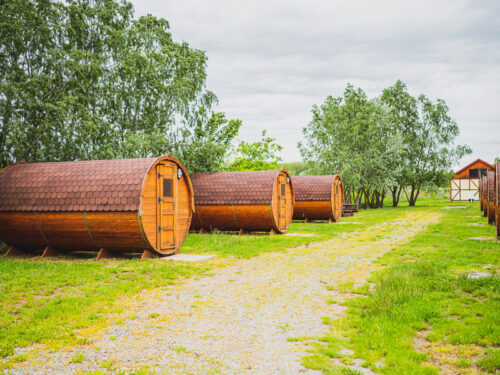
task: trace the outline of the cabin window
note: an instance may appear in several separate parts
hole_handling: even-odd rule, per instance
[[[173,196],[172,187],[172,180],[170,179],[164,179],[163,182],[163,197],[171,197]]]
[[[285,184],[281,184],[281,195],[284,196],[285,194]]]
[[[479,178],[479,170],[477,169],[470,169],[469,172],[469,178]]]
[[[486,177],[487,175],[487,169],[481,169],[480,171],[481,177]]]

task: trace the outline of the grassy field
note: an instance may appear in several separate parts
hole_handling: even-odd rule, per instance
[[[96,332],[110,323],[109,314],[127,309],[123,302],[127,297],[139,297],[142,291],[180,282],[185,278],[207,276],[213,268],[225,265],[235,258],[249,258],[265,252],[279,251],[329,239],[343,233],[357,231],[384,221],[396,219],[411,210],[429,210],[439,212],[442,216],[438,224],[432,225],[408,243],[389,252],[377,262],[385,268],[371,277],[375,287],[371,293],[366,285],[358,290],[359,297],[350,299],[344,320],[324,320],[331,328],[329,335],[313,342],[313,353],[303,361],[308,367],[320,369],[325,373],[354,373],[352,369],[331,366],[334,358],[349,366],[355,358],[363,360],[363,365],[376,372],[396,374],[434,374],[438,366],[451,369],[451,373],[491,372],[500,367],[498,344],[500,340],[499,324],[500,296],[498,273],[500,243],[472,241],[469,237],[493,236],[492,226],[471,226],[470,223],[484,223],[477,204],[468,204],[466,209],[443,210],[449,203],[430,199],[419,201],[414,208],[402,207],[363,211],[350,218],[344,218],[342,222],[356,222],[360,224],[291,223],[289,234],[312,234],[312,236],[277,236],[218,234],[190,234],[180,251],[187,253],[214,254],[216,260],[199,264],[188,264],[165,261],[112,260],[100,261],[62,257],[43,260],[39,257],[13,260],[0,256],[0,357],[11,355],[14,348],[43,342],[53,349],[87,341],[85,331]],[[494,273],[489,278],[470,279],[466,275],[474,271]],[[340,348],[346,348],[353,352],[345,354]],[[11,360],[23,360],[22,356]]]
[[[322,370],[327,374],[354,374],[358,372],[349,367],[357,359],[362,359],[362,366],[382,374],[436,374],[441,371],[452,374],[496,373],[500,368],[500,280],[498,274],[500,259],[500,244],[496,242],[471,240],[472,237],[494,237],[494,227],[485,225],[477,203],[467,205],[466,209],[443,209],[450,203],[437,203],[426,201],[418,207],[405,210],[437,210],[442,216],[438,224],[432,225],[408,243],[394,249],[377,261],[385,268],[372,276],[373,291],[369,292],[367,287],[360,288],[359,295],[346,303],[348,308],[344,319],[327,321],[331,326],[330,333],[313,344],[314,354],[305,358],[304,362],[308,367]],[[333,358],[341,361],[345,366],[332,366]]]
[[[86,341],[81,334],[81,328],[92,327],[93,331],[106,326],[109,322],[106,318],[110,312],[118,312],[125,307],[118,302],[125,297],[137,295],[143,290],[165,286],[177,282],[184,277],[197,277],[207,273],[212,267],[220,265],[218,261],[199,264],[189,264],[166,261],[141,261],[134,259],[96,261],[92,259],[82,259],[63,257],[44,259],[40,257],[9,259],[0,254],[0,358],[12,354],[14,348],[27,346],[36,343],[44,343],[54,348]],[[386,213],[375,210],[362,213],[363,225],[340,225],[292,223],[289,233],[310,233],[315,235],[306,237],[298,236],[237,235],[229,234],[190,234],[181,249],[184,253],[214,254],[224,259],[253,257],[263,252],[280,251],[330,238],[342,232],[351,231],[376,223],[386,217],[396,217],[398,212]],[[360,221],[361,215],[343,221]]]

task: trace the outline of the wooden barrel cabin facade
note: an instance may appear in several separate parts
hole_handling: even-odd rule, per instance
[[[493,171],[489,171],[488,174],[488,179],[487,186],[488,184],[487,206],[487,213],[488,223],[493,224],[495,219],[495,190],[496,192],[495,183],[495,172]]]
[[[495,165],[496,190],[495,193],[495,220],[496,230],[496,234],[500,239],[500,162],[497,162]]]
[[[13,164],[0,172],[0,239],[12,247],[8,250],[13,254],[43,249],[58,253],[77,251],[99,251],[106,254],[143,252],[144,255],[166,255],[176,252],[188,233],[194,209],[194,194],[189,175],[180,161],[170,155],[154,158]]]
[[[480,206],[480,210],[483,211],[484,209],[483,204],[484,204],[483,200],[484,190],[484,177],[481,177],[479,181],[479,194]]]
[[[482,204],[481,205],[481,209],[483,212],[483,217],[487,217],[487,209],[488,203],[487,205],[488,187],[488,179],[487,175],[482,177],[481,178],[482,187],[481,194],[481,200]]]
[[[343,188],[342,181],[339,175],[324,175],[322,176],[299,176],[293,177],[294,181],[295,195],[295,205],[293,219],[298,220],[327,220],[330,222],[335,222],[339,221],[342,213],[343,199]]]
[[[275,171],[252,171],[234,172],[196,173],[191,175],[195,196],[195,211],[191,225],[192,229],[207,230],[240,231],[268,231],[272,234],[286,232],[292,219],[294,204],[294,189],[290,175],[285,169]]]

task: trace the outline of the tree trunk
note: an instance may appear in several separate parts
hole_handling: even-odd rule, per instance
[[[382,189],[379,194],[378,204],[377,207],[380,208],[384,208],[385,191],[385,189]]]
[[[410,197],[409,202],[409,206],[415,206],[416,201],[418,197],[420,190],[420,186],[417,187],[417,186],[412,185],[412,188]]]
[[[400,198],[401,190],[402,192],[402,187],[400,186],[395,186],[391,188],[392,198],[392,207],[398,207],[399,202]]]

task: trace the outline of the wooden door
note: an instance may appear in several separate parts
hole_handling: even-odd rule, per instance
[[[285,175],[279,175],[278,181],[279,183],[278,189],[279,188],[278,194],[279,198],[279,207],[278,211],[279,215],[279,221],[278,225],[279,229],[286,228],[287,221],[286,218],[287,214],[286,210],[287,206],[286,197],[286,179],[287,179]]]
[[[157,241],[157,245],[159,249],[164,250],[175,248],[177,239],[177,209],[176,204],[178,192],[177,177],[177,165],[167,161],[163,161],[157,165],[157,190],[158,194],[157,213],[158,232]]]
[[[332,193],[334,197],[333,202],[333,216],[338,219],[341,215],[341,208],[343,199],[342,188],[341,190],[340,180],[336,178],[334,182],[332,187],[333,191]]]

